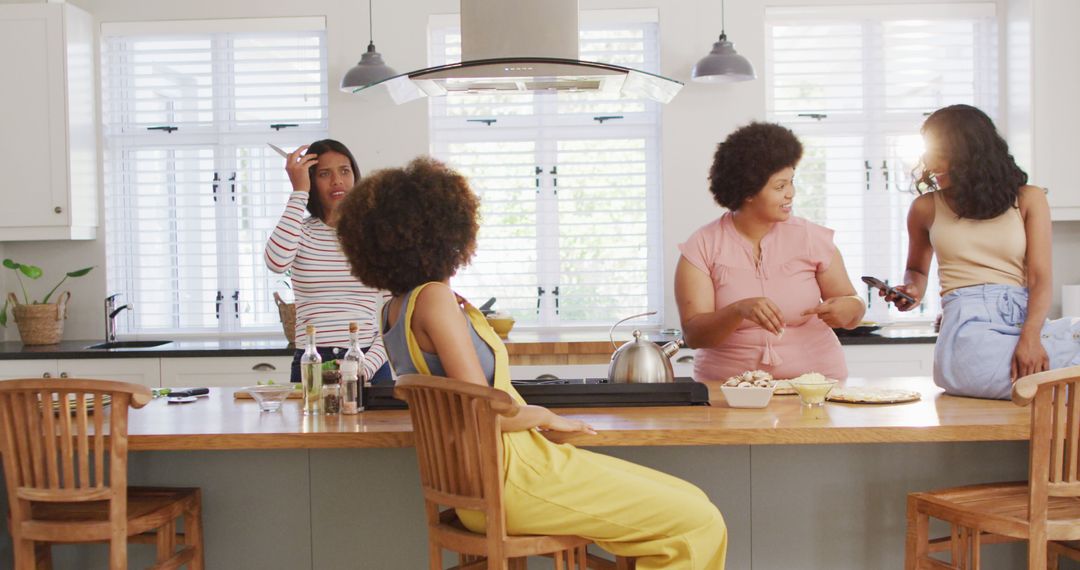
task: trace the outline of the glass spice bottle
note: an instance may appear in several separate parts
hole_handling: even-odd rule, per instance
[[[322,359],[316,348],[316,331],[314,325],[307,325],[305,330],[306,334],[307,347],[300,360],[303,397],[303,407],[304,415],[320,415],[322,386],[322,376],[321,369]]]
[[[322,373],[322,387],[321,391],[322,399],[322,410],[324,414],[338,414],[341,410],[341,372],[338,370],[324,370]]]
[[[362,410],[363,401],[362,392],[363,383],[360,376],[364,359],[364,354],[358,343],[358,324],[350,321],[349,328],[350,341],[349,348],[340,362],[342,375],[341,386],[342,397],[341,410],[343,414],[356,414]]]

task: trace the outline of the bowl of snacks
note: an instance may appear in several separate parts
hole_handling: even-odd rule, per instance
[[[745,372],[727,379],[721,387],[725,399],[730,407],[737,408],[761,408],[766,407],[771,399],[775,383],[770,373],[758,370]]]
[[[826,398],[829,393],[839,382],[834,379],[829,379],[819,373],[811,372],[792,379],[790,381],[791,386],[799,395],[803,405],[810,406],[823,406]]]
[[[506,339],[515,322],[514,318],[508,313],[494,312],[487,316],[487,321],[489,324],[499,337]]]

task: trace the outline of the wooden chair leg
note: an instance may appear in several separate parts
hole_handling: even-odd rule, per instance
[[[39,570],[52,570],[51,544],[47,543],[37,543],[35,546],[35,567]]]
[[[128,570],[127,551],[127,543],[126,536],[111,539],[109,543],[110,570]]]
[[[971,529],[970,539],[971,549],[971,567],[975,570],[980,570],[981,558],[980,554],[981,548],[981,536],[982,532],[977,528]]]
[[[13,549],[15,566],[15,570],[35,570],[36,564],[36,560],[35,545],[33,541],[23,540],[16,539],[13,543]]]
[[[929,541],[928,536],[929,516],[919,511],[917,498],[909,496],[907,504],[907,523],[905,543],[904,570],[919,570],[922,565],[922,560],[929,555]]]
[[[615,562],[616,570],[635,570],[636,566],[636,562],[634,558],[626,557],[616,556]]]
[[[175,539],[176,534],[175,521],[168,521],[158,528],[156,536],[156,562],[160,564],[172,557],[176,550]]]
[[[189,566],[190,570],[205,570],[205,559],[201,517],[201,490],[196,489],[194,503],[189,509],[185,511],[183,518],[184,536],[184,544],[190,546],[194,549],[194,554]]]
[[[429,570],[443,570],[442,549],[434,543],[429,541]],[[459,565],[461,564],[460,557],[459,558]]]
[[[1047,566],[1047,559],[1048,553],[1047,542],[1044,540],[1029,540],[1028,545],[1028,570],[1046,570]]]

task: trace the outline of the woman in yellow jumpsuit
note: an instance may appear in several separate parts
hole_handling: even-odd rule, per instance
[[[405,168],[379,171],[364,180],[344,201],[338,229],[342,246],[357,278],[366,284],[393,292],[394,298],[384,309],[382,330],[391,362],[397,374],[420,373],[491,385],[512,395],[523,407],[519,415],[503,420],[504,501],[509,534],[559,534],[583,536],[616,555],[636,557],[638,569],[723,570],[728,536],[720,513],[700,489],[675,477],[622,460],[550,441],[537,430],[592,432],[587,424],[559,416],[544,408],[527,405],[510,384],[507,350],[480,312],[449,289],[449,278],[470,259],[475,248],[478,202],[463,177],[432,159],[416,159]],[[483,514],[460,511],[463,523],[473,531],[483,532]]]

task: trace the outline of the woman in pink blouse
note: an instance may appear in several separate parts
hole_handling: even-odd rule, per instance
[[[724,379],[747,370],[762,369],[779,378],[790,378],[809,372],[819,372],[830,378],[846,379],[847,369],[842,349],[832,328],[853,328],[860,322],[866,307],[850,282],[841,255],[832,240],[833,231],[792,214],[794,170],[802,155],[802,144],[788,128],[768,123],[752,123],[733,132],[717,147],[710,173],[710,191],[718,204],[728,210],[720,218],[700,228],[680,248],[682,255],[676,268],[675,291],[686,343],[696,348],[694,377],[700,380]]]

